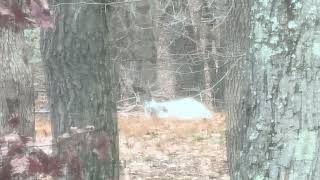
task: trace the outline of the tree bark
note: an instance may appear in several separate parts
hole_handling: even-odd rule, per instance
[[[210,52],[211,52],[210,48],[217,48],[210,45],[215,45],[214,40],[210,35],[210,30],[213,23],[206,22],[202,22],[206,20],[206,14],[210,12],[208,12],[208,5],[206,1],[194,0],[188,0],[188,5],[190,13],[192,25],[195,33],[195,37],[197,46],[197,52],[199,60],[203,67],[203,86],[200,93],[201,99],[203,99],[205,104],[212,109],[213,105],[213,98],[212,94],[213,90],[211,87],[212,83],[212,79],[210,69],[210,61],[213,60]],[[211,44],[210,41],[213,41]]]
[[[233,72],[237,76],[231,76],[228,82],[239,82],[236,77],[241,77],[247,83],[242,84],[236,83],[232,87],[239,87],[229,93],[235,99],[230,101],[228,131],[228,155],[230,163],[230,170],[232,179],[239,179],[298,180],[309,180],[320,179],[320,165],[318,156],[320,152],[319,120],[317,120],[319,113],[318,106],[320,105],[319,88],[320,37],[319,33],[319,3],[311,0],[301,1],[289,1],[285,0],[277,1],[266,0],[268,1],[254,1],[249,5],[249,1],[234,1],[233,6],[236,12],[243,12],[237,15],[245,18],[250,9],[251,26],[249,30],[250,34],[250,41],[248,61],[243,61],[241,69]],[[246,26],[246,19],[242,19],[236,29]],[[249,35],[244,28],[241,35]],[[239,43],[243,36],[237,38]],[[249,89],[243,85],[250,85]],[[245,69],[245,73],[240,72]]]
[[[135,95],[137,96],[136,102],[139,102],[139,96],[145,94],[136,90],[137,87],[146,91],[148,89],[148,85],[156,80],[156,75],[155,71],[156,65],[157,53],[156,55],[155,39],[152,27],[153,23],[151,15],[151,0],[132,3],[121,3],[112,7],[113,14],[112,19],[112,58],[120,67],[120,95],[119,99],[125,100],[130,98]],[[127,105],[132,103],[129,101],[125,101]],[[122,2],[121,0],[116,1]]]
[[[244,162],[242,161],[243,155],[241,155],[245,145],[244,144],[246,134],[247,120],[250,115],[250,106],[247,98],[246,98],[248,91],[248,82],[247,75],[249,68],[247,57],[235,56],[241,54],[246,54],[248,46],[248,35],[249,31],[248,27],[249,23],[249,0],[243,0],[239,1],[228,1],[227,6],[227,12],[225,21],[222,26],[223,36],[224,41],[222,42],[222,46],[224,46],[225,62],[230,65],[224,67],[227,74],[224,80],[225,90],[224,95],[225,105],[228,115],[226,123],[226,133],[227,153],[230,176],[232,180],[242,180],[239,176],[239,170]]]
[[[32,82],[31,73],[27,58],[24,53],[25,47],[23,36],[22,32],[15,32],[10,29],[0,29],[0,100],[0,135],[6,134],[12,130],[7,122],[12,115],[17,116],[19,120],[18,130],[21,134],[29,136],[34,137],[34,119],[33,112],[34,108],[33,95],[33,89]]]
[[[190,13],[186,2],[179,0],[167,1],[169,0],[162,0],[154,3],[156,18],[156,32],[158,35],[157,44],[158,55],[157,64],[159,65],[158,70],[158,80],[162,90],[170,97],[189,96],[195,95],[200,92],[194,90],[201,86],[198,79],[202,74],[198,72],[201,67],[197,64],[196,51],[196,43],[194,30],[191,24]]]
[[[115,99],[112,88],[117,87],[114,78],[115,74],[113,63],[110,56],[110,42],[109,38],[110,20],[110,7],[102,4],[90,4],[90,1],[84,1],[89,4],[77,4],[79,1],[68,1],[73,4],[63,4],[64,1],[54,1],[57,5],[56,10],[56,24],[53,32],[48,31],[43,33],[42,48],[42,52],[47,68],[49,87],[49,100],[51,107],[51,115],[53,134],[55,138],[68,131],[71,126],[82,127],[89,125],[94,125],[101,135],[105,134],[109,145],[106,150],[108,155],[107,160],[100,160],[95,156],[93,151],[85,147],[74,147],[79,151],[83,172],[77,172],[82,174],[83,179],[101,180],[106,179],[119,179],[119,155],[117,121]],[[67,179],[75,179],[77,176],[73,174],[72,169],[68,169]],[[94,2],[101,3],[108,3],[109,1],[100,0]]]
[[[162,9],[161,1],[153,1],[151,4],[152,9],[151,11],[152,16],[151,16],[154,20],[153,26],[157,51],[156,63],[157,65],[156,69],[157,77],[157,83],[162,95],[167,99],[171,99],[175,98],[176,93],[175,89],[176,85],[176,75],[174,66],[174,62],[170,54],[168,42],[170,38],[168,36],[168,29],[166,29],[167,24],[163,21],[166,17],[166,13]]]

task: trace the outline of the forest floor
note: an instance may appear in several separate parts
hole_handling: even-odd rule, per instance
[[[153,120],[145,118],[142,113],[118,113],[120,141],[121,180],[207,180],[211,179],[216,180],[229,180],[227,164],[225,141],[225,124],[224,122],[225,118],[223,114],[215,113],[213,120],[203,120],[185,121],[170,119]],[[48,114],[42,113],[37,113],[36,118],[37,144],[42,145],[50,143],[51,139],[51,131],[50,122]]]
[[[216,113],[214,120],[183,121],[171,119],[163,120],[155,120],[145,119],[140,113],[133,113],[129,114],[119,114],[120,148],[120,156],[123,166],[123,179],[148,180],[205,180],[209,179],[222,180],[229,180],[226,160],[226,152],[224,130],[224,116]]]

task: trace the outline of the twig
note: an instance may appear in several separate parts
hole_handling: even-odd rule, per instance
[[[90,2],[91,3],[87,2],[83,2],[71,3],[59,3],[55,5],[52,5],[53,7],[57,7],[63,5],[112,5],[110,6],[120,4],[132,3],[145,1],[147,0],[131,0],[129,1],[113,2],[108,3],[104,3]]]

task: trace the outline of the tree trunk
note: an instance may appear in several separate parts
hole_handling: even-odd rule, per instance
[[[210,56],[210,48],[214,48],[216,47],[211,47],[211,44],[216,44],[214,43],[210,43],[211,40],[212,42],[212,37],[209,36],[210,34],[211,23],[205,21],[206,19],[205,15],[208,13],[208,6],[206,1],[194,0],[188,0],[188,5],[190,13],[192,25],[195,33],[195,37],[197,42],[197,52],[199,60],[199,63],[201,63],[203,67],[203,79],[203,85],[201,93],[200,92],[201,99],[203,99],[206,105],[212,109],[213,105],[213,100],[212,93],[213,89],[211,88],[212,82],[211,84],[212,81],[209,64],[212,56]]]
[[[244,144],[246,134],[247,120],[251,113],[249,108],[248,100],[246,97],[248,90],[248,84],[247,73],[249,70],[248,64],[246,56],[242,57],[234,56],[240,54],[246,54],[248,43],[249,4],[249,0],[240,0],[236,1],[232,0],[226,4],[228,13],[225,20],[226,21],[222,26],[222,31],[227,33],[221,35],[224,40],[221,45],[225,47],[224,51],[225,53],[225,63],[229,64],[224,71],[227,72],[225,80],[225,89],[224,96],[225,104],[228,115],[226,125],[226,133],[227,153],[230,176],[232,180],[242,180],[239,175],[238,171],[242,166],[242,161],[243,155],[241,155],[245,145]]]
[[[200,92],[195,90],[202,84],[198,80],[200,75],[199,70],[201,67],[197,64],[196,55],[196,42],[194,38],[195,33],[191,23],[189,10],[186,2],[179,0],[167,1],[169,0],[162,0],[154,3],[156,18],[155,22],[157,23],[156,32],[158,35],[158,58],[157,62],[159,66],[158,75],[158,80],[161,86],[163,86],[162,90],[167,92],[171,97],[176,96],[191,96]]]
[[[82,127],[89,125],[93,125],[102,135],[106,134],[109,146],[105,149],[109,155],[106,160],[100,160],[95,156],[93,151],[81,146],[75,148],[80,152],[81,163],[83,168],[82,176],[83,179],[101,180],[108,179],[119,179],[119,156],[118,137],[116,107],[112,88],[117,87],[113,78],[115,76],[113,68],[114,67],[110,57],[110,42],[109,38],[110,18],[110,7],[98,3],[107,3],[110,1],[95,1],[99,4],[90,4],[90,1],[84,1],[89,4],[77,4],[78,1],[68,1],[75,4],[63,4],[64,1],[54,1],[57,5],[56,10],[56,26],[53,32],[44,32],[42,43],[42,52],[47,67],[49,87],[49,101],[51,105],[51,115],[53,134],[55,138],[68,131],[71,126]],[[68,169],[68,174],[66,179],[73,179],[77,178],[77,174],[73,174],[72,169]]]
[[[156,40],[157,55],[156,60],[157,67],[156,71],[157,75],[157,83],[162,95],[167,99],[172,99],[175,97],[176,75],[174,67],[174,61],[170,55],[168,42],[170,38],[168,36],[168,29],[166,29],[166,23],[162,20],[166,18],[166,13],[162,9],[161,1],[153,1],[151,5],[152,9],[152,18],[155,19],[154,22],[153,27]]]
[[[318,115],[320,103],[319,94],[320,46],[319,23],[319,3],[311,0],[301,1],[289,1],[285,0],[277,1],[266,0],[268,1],[252,1],[250,13],[251,22],[250,35],[249,62],[243,61],[241,69],[245,69],[247,73],[242,73],[237,69],[229,82],[240,82],[235,77],[241,77],[250,84],[250,88],[246,88],[243,84],[235,83],[238,88],[232,92],[233,98],[229,111],[228,144],[228,155],[230,163],[230,170],[232,179],[239,179],[298,180],[311,180],[320,179],[320,165],[318,156],[320,152],[320,136]],[[243,17],[243,21],[238,21],[240,25],[235,29],[240,29],[246,25],[246,16],[249,10],[247,1],[234,1],[234,12],[241,12],[238,16]],[[247,34],[244,27],[242,34]],[[238,37],[238,41],[243,38]]]
[[[12,130],[7,122],[10,117],[14,115],[17,115],[20,122],[18,126],[19,131],[21,134],[33,137],[34,135],[34,120],[33,113],[34,109],[33,88],[32,83],[31,72],[27,60],[27,58],[24,53],[25,48],[23,38],[23,34],[14,32],[10,29],[0,29],[0,46],[1,50],[0,59],[0,124],[1,122],[0,131],[0,135],[10,132]]]
[[[165,31],[167,31],[160,25],[158,25],[156,29],[157,38],[157,44],[158,42],[157,49],[157,71],[158,83],[162,93],[163,94],[165,95],[167,99],[171,99],[175,98],[176,94],[175,88],[176,86],[176,74],[174,66],[174,62],[170,55],[169,51],[169,47],[168,44],[169,38]]]
[[[139,94],[144,96],[144,92],[148,89],[147,85],[156,80],[155,65],[156,67],[156,54],[155,39],[152,27],[153,23],[151,16],[151,0],[138,2],[115,5],[112,8],[114,16],[112,16],[112,57],[120,67],[120,95],[119,99],[123,99],[128,105],[132,103],[127,99],[131,99],[135,94],[137,98],[135,102],[139,102]],[[122,0],[117,0],[117,2],[122,2]],[[138,87],[141,91],[137,91]]]

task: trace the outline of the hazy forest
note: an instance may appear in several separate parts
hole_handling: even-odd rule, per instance
[[[0,180],[212,180],[320,180],[320,0],[21,0],[0,0]]]

